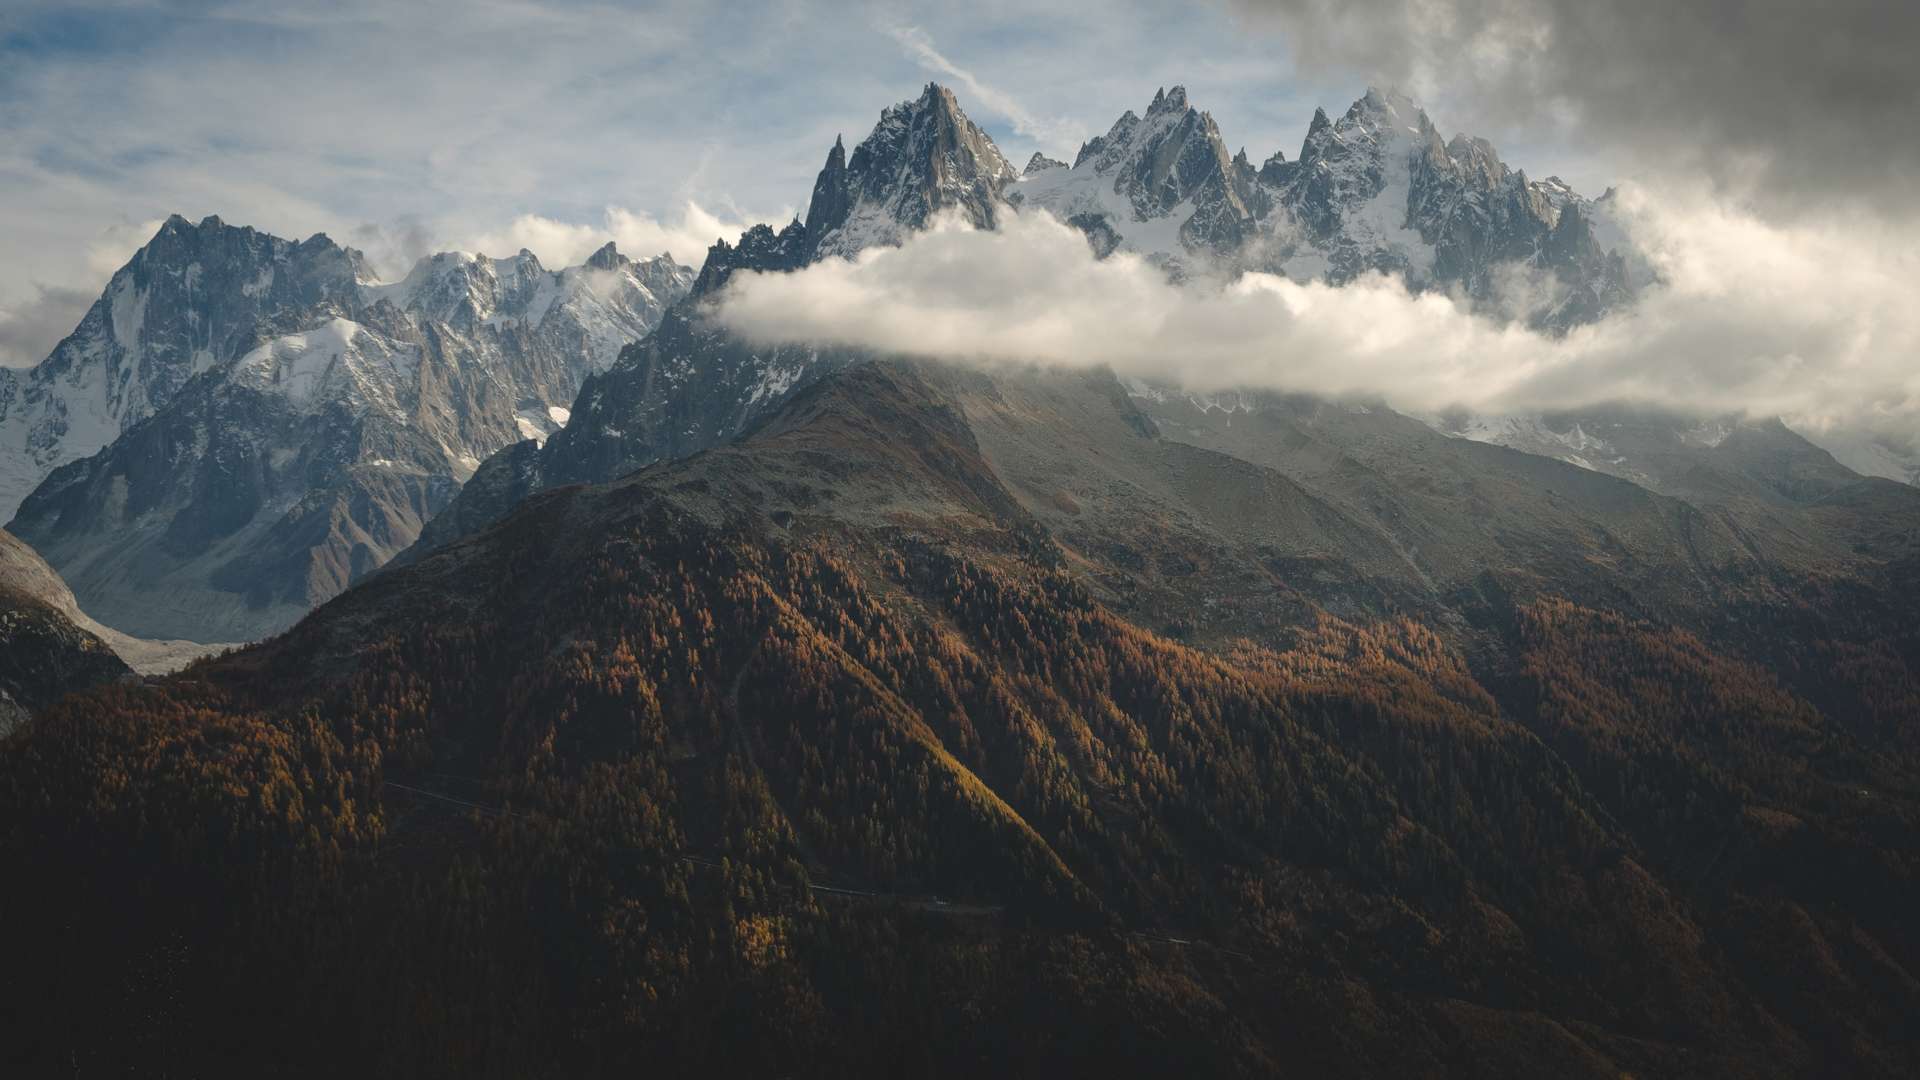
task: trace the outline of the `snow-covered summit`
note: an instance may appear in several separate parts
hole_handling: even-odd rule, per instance
[[[1606,219],[1606,207],[1584,198],[1556,177],[1534,182],[1505,164],[1488,141],[1462,134],[1447,141],[1419,103],[1399,90],[1370,88],[1336,119],[1317,108],[1296,160],[1275,151],[1256,169],[1244,151],[1231,155],[1212,118],[1192,105],[1183,87],[1160,90],[1142,116],[1127,110],[1107,132],[1083,144],[1071,168],[1032,170],[1010,189],[1008,199],[1022,208],[1042,209],[1084,231],[1097,253],[1130,250],[1177,269],[1198,263],[1226,273],[1261,270],[1339,284],[1373,271],[1400,274],[1412,288],[1446,288],[1509,315],[1556,330],[1588,320],[1626,301],[1648,275],[1634,275],[1625,236]],[[1507,288],[1517,275],[1527,281],[1524,291]]]
[[[272,334],[297,331],[320,318],[354,309],[363,267],[359,255],[320,236],[296,243],[208,217],[196,224],[174,214],[111,280],[81,322],[42,362],[29,370],[0,372],[0,519],[8,518],[25,494],[57,465],[97,452],[127,427],[163,407],[192,379],[236,358]]]
[[[608,244],[584,265],[549,271],[530,251],[499,259],[454,251],[424,258],[399,282],[379,282],[358,253],[319,235],[296,243],[208,218],[196,224],[174,216],[115,276],[78,328],[39,367],[0,376],[0,515],[55,565],[103,622],[144,635],[238,641],[277,629],[406,545],[482,459],[503,446],[556,431],[584,380],[610,365],[624,345],[646,335],[692,284],[693,271],[664,256],[635,262]]]
[[[527,403],[543,416],[546,404],[565,404],[586,374],[608,367],[624,344],[644,335],[691,285],[693,272],[665,255],[635,263],[607,245],[589,265],[549,271],[528,251],[501,260],[457,252],[424,257],[403,280],[387,284],[374,278],[360,254],[319,234],[297,243],[209,217],[195,223],[174,214],[113,278],[79,325],[41,364],[25,371],[0,370],[0,519],[9,518],[25,495],[57,466],[98,452],[129,427],[166,406],[193,378],[223,372],[242,357],[281,338],[302,336],[344,318],[392,333],[389,352],[436,326],[480,359],[506,355],[544,388]],[[395,314],[382,318],[372,313],[386,303]]]
[[[1218,254],[1238,249],[1257,215],[1255,175],[1243,157],[1230,156],[1213,117],[1190,106],[1184,86],[1158,90],[1143,117],[1127,110],[1105,134],[1083,143],[1071,168],[1030,173],[1013,189],[1009,199],[1023,208],[1041,209],[1084,230],[1102,255],[1118,248],[1177,262],[1195,253]]]
[[[979,227],[992,227],[1004,191],[1019,175],[990,138],[964,114],[950,89],[929,82],[919,98],[885,108],[872,132],[847,156],[838,139],[817,181],[804,223],[813,256],[851,255],[870,246],[899,243],[906,235],[922,227],[939,211],[955,208]]]

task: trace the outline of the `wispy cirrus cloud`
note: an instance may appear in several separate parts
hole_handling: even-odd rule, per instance
[[[891,27],[888,32],[904,49],[930,72],[948,77],[956,83],[963,98],[1005,118],[1017,133],[1033,139],[1044,148],[1060,154],[1086,138],[1087,132],[1070,122],[1038,116],[1010,94],[984,83],[970,71],[956,64],[937,49],[927,32],[917,26]]]

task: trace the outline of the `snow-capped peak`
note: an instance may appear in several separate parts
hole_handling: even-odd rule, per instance
[[[1142,117],[1126,110],[1105,134],[1083,143],[1071,169],[1030,170],[1012,194],[1021,206],[1043,209],[1087,232],[1100,252],[1121,247],[1175,262],[1194,248],[1218,252],[1237,247],[1254,216],[1253,169],[1236,164],[1210,115],[1191,107],[1184,86],[1159,89]]]
[[[196,224],[175,213],[113,277],[80,324],[38,366],[8,378],[0,396],[0,517],[10,516],[21,499],[57,465],[97,452],[127,427],[166,405],[188,382],[251,349],[265,333],[296,329],[316,311],[349,311],[363,266],[358,254],[320,237],[298,243],[226,224],[211,215]]]
[[[501,349],[550,357],[536,364],[555,401],[568,400],[581,377],[610,365],[621,346],[644,335],[690,286],[693,272],[665,257],[634,263],[606,247],[586,266],[549,272],[529,250],[498,259],[457,251],[425,257],[399,282],[378,282],[360,254],[320,234],[295,242],[225,223],[212,214],[195,223],[175,213],[113,277],[83,321],[39,366],[0,377],[0,518],[10,517],[19,503],[56,466],[100,451],[125,429],[164,408],[196,377],[220,378],[249,357],[311,355],[330,327],[343,323],[367,330],[344,339],[341,353],[404,351],[403,340],[434,326],[458,336],[475,363],[495,363]],[[303,366],[289,379],[249,379],[252,384],[312,407],[338,384]]]
[[[1423,136],[1434,131],[1434,126],[1426,113],[1412,97],[1397,89],[1382,90],[1370,86],[1334,127],[1344,133],[1361,130],[1378,139],[1389,132],[1394,135]]]
[[[885,108],[872,132],[847,156],[838,139],[816,183],[805,225],[812,256],[851,255],[869,246],[898,243],[907,233],[923,227],[939,210],[958,209],[979,227],[992,227],[1002,190],[1019,176],[991,139],[966,116],[950,89],[929,82],[919,98]]]
[[[1037,173],[1052,169],[1069,167],[1066,163],[1049,157],[1040,152],[1036,151],[1030,158],[1022,173],[1022,177],[1029,177]]]

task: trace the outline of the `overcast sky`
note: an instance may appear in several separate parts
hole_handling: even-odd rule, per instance
[[[429,248],[460,247],[507,255],[524,243],[546,258],[577,257],[611,236],[629,245],[671,245],[690,262],[715,235],[801,208],[834,135],[862,138],[885,105],[913,97],[929,78],[946,83],[1017,164],[1037,149],[1065,157],[1128,109],[1142,111],[1158,87],[1179,82],[1256,161],[1279,149],[1294,157],[1315,104],[1340,112],[1371,82],[1402,78],[1377,56],[1320,54],[1304,70],[1289,46],[1302,37],[1283,17],[1237,4],[812,2],[577,4],[514,0],[391,3],[51,2],[0,0],[0,326],[0,364],[35,363],[73,324],[110,275],[169,213],[213,215],[295,238],[323,231],[395,269]],[[1594,193],[1614,179],[1611,163],[1546,118],[1432,92],[1429,105],[1442,128],[1485,134],[1534,176],[1557,172]]]

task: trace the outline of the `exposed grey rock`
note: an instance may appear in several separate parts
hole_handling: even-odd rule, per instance
[[[1604,248],[1592,225],[1591,204],[1554,177],[1538,183],[1509,168],[1486,140],[1459,135],[1444,143],[1429,116],[1404,94],[1369,89],[1337,122],[1317,109],[1297,162],[1270,161],[1259,176],[1275,210],[1267,218],[1263,246],[1250,253],[1249,265],[1340,283],[1372,270],[1403,274],[1411,287],[1451,289],[1498,313],[1520,317],[1536,326],[1558,330],[1594,319],[1632,298],[1622,258]],[[1523,298],[1511,288],[1516,270],[1534,272],[1534,288]]]
[[[1144,117],[1126,111],[1107,133],[1083,144],[1071,169],[1030,173],[1008,196],[1021,206],[1043,209],[1087,232],[1097,251],[1110,251],[1121,245],[1107,237],[1134,238],[1131,250],[1176,263],[1194,251],[1214,255],[1237,251],[1246,240],[1263,204],[1255,172],[1242,155],[1231,157],[1212,117],[1190,106],[1183,86],[1157,92]]]
[[[850,256],[875,244],[897,244],[941,210],[958,210],[976,227],[989,228],[994,225],[1004,189],[1019,176],[987,135],[966,117],[950,90],[930,82],[918,99],[884,109],[877,126],[842,165],[838,141],[817,181],[805,226],[812,239],[812,256]]]
[[[1019,206],[1044,209],[1087,232],[1097,251],[1130,250],[1175,269],[1197,260],[1228,271],[1253,268],[1339,284],[1373,271],[1400,274],[1412,288],[1452,290],[1494,314],[1518,317],[1544,329],[1563,330],[1625,304],[1651,274],[1636,273],[1622,236],[1601,237],[1603,209],[1554,178],[1535,183],[1505,165],[1486,141],[1461,135],[1445,143],[1423,110],[1403,94],[1371,89],[1337,120],[1316,109],[1297,161],[1276,152],[1256,169],[1243,150],[1231,156],[1210,117],[1192,107],[1183,88],[1159,92],[1143,117],[1126,111],[1106,134],[1084,143],[1071,169],[1030,173],[1007,194]]]
[[[779,232],[764,224],[755,225],[742,235],[736,246],[720,240],[710,247],[706,261],[692,288],[693,297],[706,297],[718,291],[736,271],[765,272],[784,272],[798,269],[811,261],[813,236],[804,224],[796,220]]]
[[[139,301],[160,325],[208,326],[233,311],[253,311],[229,294],[276,281],[288,302],[201,355],[195,376],[169,390],[165,404],[129,422],[103,450],[55,469],[21,504],[13,527],[67,576],[86,608],[110,625],[143,637],[240,642],[276,632],[405,548],[489,453],[558,429],[585,378],[611,363],[621,346],[644,335],[691,285],[692,271],[663,257],[635,262],[607,244],[583,266],[548,272],[529,251],[501,260],[449,252],[423,259],[401,282],[375,282],[356,254],[319,236],[298,246],[209,220],[196,227],[173,220],[129,266],[164,283],[191,276],[201,284],[192,295],[149,290]],[[258,250],[266,261],[249,276],[205,260]],[[291,272],[286,264],[319,266],[329,273]]]
[[[1084,143],[1070,168],[1037,155],[1017,183],[990,139],[966,120],[948,91],[931,85],[918,100],[890,108],[850,157],[837,139],[814,185],[806,219],[779,230],[757,225],[734,244],[715,244],[690,299],[605,374],[590,380],[573,406],[573,421],[542,448],[518,447],[487,467],[420,542],[423,551],[495,521],[527,493],[560,484],[602,481],[731,440],[818,376],[859,359],[846,351],[748,347],[702,321],[701,308],[736,271],[787,272],[827,255],[851,255],[866,245],[898,243],[939,209],[954,206],[981,228],[994,224],[996,195],[1023,209],[1045,209],[1082,231],[1101,258],[1124,247],[1163,264],[1177,281],[1194,260],[1344,281],[1370,269],[1398,270],[1417,288],[1455,288],[1490,305],[1501,300],[1502,270],[1516,267],[1554,279],[1551,304],[1523,313],[1543,324],[1564,325],[1594,317],[1629,297],[1622,260],[1602,250],[1591,224],[1597,209],[1554,180],[1535,185],[1506,167],[1485,141],[1455,138],[1451,154],[1426,115],[1402,95],[1370,91],[1337,122],[1318,111],[1297,162],[1275,153],[1256,169],[1244,151],[1230,155],[1211,116],[1194,108],[1180,86],[1158,92],[1143,117],[1127,111],[1105,134]]]
[[[1103,213],[1089,211],[1074,215],[1066,219],[1067,223],[1082,232],[1086,237],[1097,258],[1105,258],[1118,248],[1122,237],[1113,227],[1110,217]]]
[[[813,188],[806,217],[779,230],[757,224],[733,243],[714,243],[688,299],[668,314],[650,337],[624,350],[611,369],[586,381],[573,403],[568,425],[540,448],[514,447],[485,464],[443,514],[444,523],[428,529],[404,562],[496,521],[526,494],[561,484],[604,481],[661,461],[684,457],[736,437],[824,372],[854,361],[855,353],[799,347],[755,349],[706,323],[701,309],[736,272],[788,272],[824,258],[850,256],[870,246],[899,243],[941,211],[955,210],[976,227],[992,228],[1003,206],[1001,195],[1018,176],[987,135],[967,118],[948,89],[930,83],[918,99],[889,107],[849,157],[840,138],[831,148]]]
[[[1022,177],[1031,176],[1050,169],[1064,168],[1068,167],[1066,163],[1049,157],[1039,152],[1035,152],[1029,160],[1022,173]]]

